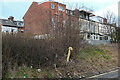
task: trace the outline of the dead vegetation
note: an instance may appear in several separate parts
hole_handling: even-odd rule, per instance
[[[3,60],[4,64],[3,65],[3,71],[8,70],[6,73],[4,72],[3,73],[6,77],[15,78],[24,78],[25,75],[25,78],[82,78],[90,76],[95,74],[99,74],[104,72],[109,71],[115,68],[117,68],[118,64],[117,57],[118,59],[117,47],[115,43],[114,46],[109,45],[103,46],[105,45],[97,46],[92,46],[86,43],[82,44],[80,43],[81,46],[79,46],[80,48],[77,52],[76,54],[74,50],[71,54],[69,64],[66,64],[66,56],[68,49],[66,48],[71,45],[69,44],[70,45],[60,42],[66,38],[61,37],[63,38],[47,39],[34,39],[32,38],[15,35],[3,35]],[[68,45],[68,46],[64,46],[67,45]],[[75,47],[74,45],[74,47],[73,50]],[[39,72],[38,70],[39,68]]]
[[[17,65],[16,68],[18,68],[22,66],[22,65],[31,66],[36,69],[36,68],[47,67],[54,67],[54,63],[55,65],[59,65],[61,62],[61,58],[67,55],[68,47],[72,46],[74,50],[74,51],[72,52],[77,54],[81,46],[80,42],[81,44],[82,37],[79,35],[78,30],[74,29],[74,26],[70,27],[72,28],[65,27],[67,28],[62,29],[61,32],[55,32],[55,36],[54,37],[50,37],[46,39],[35,39],[31,36],[27,36],[23,34],[3,34],[2,37],[2,46],[3,64],[3,77],[6,77],[7,72],[8,68],[13,69],[15,67],[15,63]],[[65,61],[64,63],[66,63]]]
[[[81,42],[83,39],[83,35],[80,35],[81,26],[81,22],[75,20],[78,20],[77,18],[72,20],[72,18],[69,18],[69,19],[63,27],[63,25],[62,21],[59,22],[53,30],[53,34],[55,35],[46,39],[34,39],[33,37],[24,35],[22,34],[3,34],[2,37],[2,45],[3,65],[3,77],[6,78],[10,77],[11,78],[24,78],[25,75],[25,78],[80,78],[92,75],[101,73],[105,71],[109,71],[109,69],[116,68],[117,66],[117,54],[115,57],[114,53],[113,53],[109,51],[113,48],[110,46],[110,50],[104,49],[100,48],[102,47],[92,46],[86,43],[81,43]],[[66,60],[68,49],[69,46],[73,47],[73,50],[71,54],[69,64],[66,64]],[[48,27],[47,25],[44,27]],[[40,71],[37,70],[40,69]]]

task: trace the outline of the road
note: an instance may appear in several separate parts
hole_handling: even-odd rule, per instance
[[[118,70],[114,70],[114,71],[109,72],[97,75],[96,75],[88,78],[116,78],[120,77],[120,72],[119,74]]]

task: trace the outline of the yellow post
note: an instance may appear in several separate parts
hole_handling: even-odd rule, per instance
[[[69,51],[74,49],[71,47],[69,47],[69,49],[67,59],[67,64],[69,60],[69,59],[71,52]]]

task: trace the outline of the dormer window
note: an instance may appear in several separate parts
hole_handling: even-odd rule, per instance
[[[51,8],[54,9],[55,9],[55,4],[51,4]]]

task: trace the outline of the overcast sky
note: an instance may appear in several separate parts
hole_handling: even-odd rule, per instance
[[[113,12],[114,12],[114,13],[117,17],[118,13],[118,1],[120,0],[53,0],[55,1],[66,4],[67,8],[71,7],[69,6],[71,5],[68,5],[68,3],[72,5],[71,6],[75,6],[77,4],[78,6],[82,5],[87,6],[87,7],[92,9],[94,10],[94,14],[98,16],[102,16],[104,17],[103,15],[105,14],[107,10],[109,10]],[[47,0],[0,0],[0,18],[5,18],[5,19],[9,17],[9,16],[13,16],[16,18],[14,19],[21,20],[22,20],[23,17],[26,12],[30,6],[33,1],[41,2],[45,1],[49,1]]]

